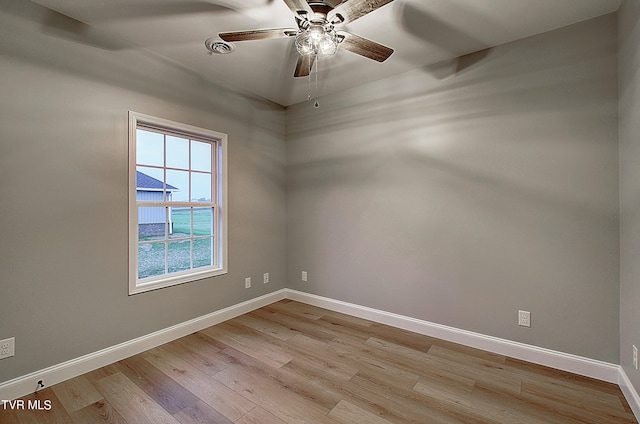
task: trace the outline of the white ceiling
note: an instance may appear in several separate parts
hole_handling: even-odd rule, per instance
[[[310,79],[293,77],[297,55],[292,38],[237,42],[235,53],[224,55],[209,55],[204,42],[220,32],[272,28],[296,28],[292,13],[282,0],[32,0],[43,6],[89,25],[83,26],[55,13],[49,21],[52,26],[68,26],[66,34],[77,28],[75,40],[108,50],[145,48],[176,62],[207,79],[234,89],[254,94],[285,106],[307,100]],[[321,96],[418,68],[453,60],[460,56],[616,11],[622,0],[396,0],[353,22],[340,28],[390,47],[396,51],[385,63],[379,63],[346,51],[339,51],[335,56],[321,60],[319,71]]]

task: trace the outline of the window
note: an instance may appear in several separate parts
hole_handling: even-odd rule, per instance
[[[227,232],[226,227],[226,135],[211,131],[136,113],[129,112],[129,293],[133,294],[183,283],[226,273]]]

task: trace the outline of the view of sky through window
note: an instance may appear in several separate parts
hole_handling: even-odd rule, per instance
[[[164,134],[138,128],[136,154],[137,170],[177,189],[171,192],[171,198],[167,201],[182,202],[210,202],[212,190],[212,147],[210,143]]]

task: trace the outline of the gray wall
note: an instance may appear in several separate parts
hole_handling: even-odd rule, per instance
[[[632,345],[640,346],[640,23],[640,0],[626,0],[619,12],[619,70],[620,76],[619,87],[620,187],[621,268],[620,307],[621,356],[620,363],[636,389],[640,393],[640,373],[632,368]]]
[[[16,336],[16,356],[0,361],[0,382],[153,332],[284,287],[285,275],[285,109],[255,100],[215,87],[176,67],[139,50],[105,50],[51,35],[42,24],[46,11],[28,1],[3,1],[0,5],[0,240],[0,338]],[[229,134],[229,271],[227,275],[128,297],[127,183],[127,117],[128,109]],[[244,277],[251,276],[256,283],[252,289],[244,290]],[[262,284],[263,272],[270,272],[270,284]]]
[[[0,382],[176,324],[285,286],[456,327],[616,363],[620,360],[638,388],[640,381],[630,371],[630,343],[640,344],[638,270],[634,262],[636,221],[640,220],[635,185],[638,124],[638,0],[627,0],[620,17],[622,54],[620,64],[621,226],[618,221],[618,107],[615,15],[608,16],[492,49],[487,56],[473,55],[458,63],[419,70],[321,99],[320,110],[305,102],[288,110],[216,87],[175,66],[137,50],[105,50],[50,34],[43,25],[45,10],[29,2],[0,2],[0,212],[2,227],[0,250],[0,338],[16,336],[16,357],[0,361]],[[230,266],[229,275],[127,297],[127,110],[135,111],[229,133]],[[531,310],[533,325],[529,330],[516,325],[517,309]],[[244,276],[260,281],[262,272],[271,272],[271,283],[244,290]],[[300,270],[309,271],[309,283],[300,283]]]
[[[487,53],[466,57],[456,66],[434,66],[322,98],[319,110],[306,103],[290,108],[287,115],[287,286],[303,291],[468,330],[614,363],[619,362],[619,260],[616,15],[610,15],[498,47]],[[517,309],[531,311],[532,328],[517,327]],[[300,270],[308,270],[309,282],[301,283]]]

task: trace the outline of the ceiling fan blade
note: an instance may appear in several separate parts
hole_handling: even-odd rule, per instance
[[[379,62],[384,62],[394,51],[393,49],[356,35],[344,31],[340,31],[336,34],[342,39],[340,46],[346,50]]]
[[[306,0],[283,0],[284,2],[290,9],[295,15],[300,15],[301,10],[303,14],[307,14],[307,16],[312,17],[313,15],[313,11]]]
[[[218,34],[221,39],[228,42],[232,42],[247,41],[268,39],[289,37],[295,35],[297,31],[296,29],[288,28],[281,28],[277,29],[268,29],[256,30],[240,31],[220,33]]]
[[[339,16],[344,19],[344,23],[352,22],[361,17],[393,1],[394,0],[349,0],[341,3],[333,9],[332,14],[334,16]]]
[[[294,74],[294,77],[304,77],[309,76],[312,67],[315,60],[315,55],[300,55],[297,62]]]

